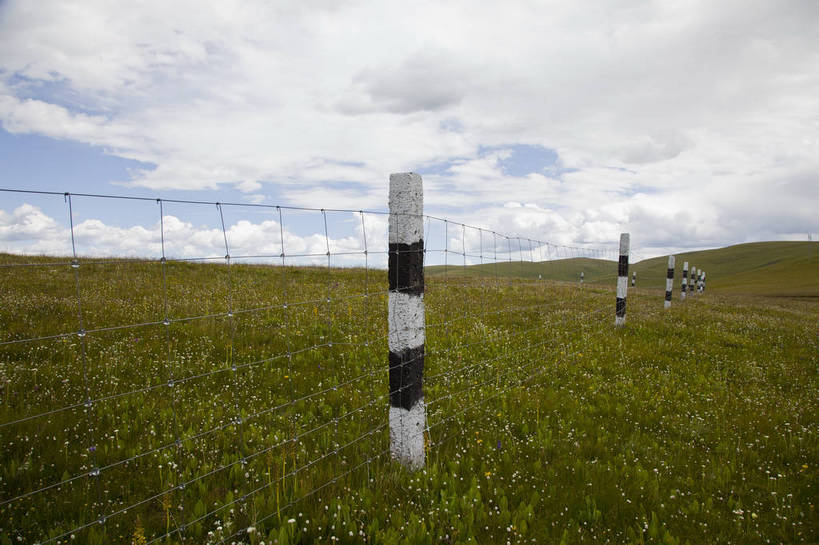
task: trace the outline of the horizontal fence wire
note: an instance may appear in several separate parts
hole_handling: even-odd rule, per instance
[[[12,530],[8,537],[41,543],[90,542],[130,542],[135,520],[144,525],[147,544],[170,539],[200,540],[215,521],[232,516],[236,529],[221,542],[240,538],[250,526],[271,523],[284,512],[368,468],[384,469],[389,462],[387,341],[386,212],[0,189],[13,194],[61,199],[68,219],[64,255],[0,254],[4,288],[0,310],[0,369],[3,381],[0,437],[7,446],[3,460],[15,470],[5,475],[0,510]],[[426,273],[425,390],[427,448],[440,448],[463,432],[465,415],[485,410],[486,403],[545,374],[583,349],[585,339],[609,327],[617,249],[574,247],[505,234],[426,214],[424,224]],[[122,258],[98,254],[85,222],[104,200],[155,204],[155,254]],[[210,255],[185,255],[185,243],[174,229],[186,211],[194,221],[210,222]],[[271,251],[248,251],[239,226],[256,211],[278,239]],[[586,289],[579,281],[583,267],[594,265],[596,281]]]

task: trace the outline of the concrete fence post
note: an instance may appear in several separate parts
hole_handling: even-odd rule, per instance
[[[424,282],[423,191],[421,176],[415,173],[390,174],[389,197],[389,222],[388,274],[389,278],[388,311],[389,376],[390,400],[389,419],[391,456],[409,469],[418,469],[425,464],[424,435],[426,420],[423,393],[423,375],[425,344]]]
[[[621,326],[625,324],[626,314],[626,302],[628,286],[628,267],[630,244],[630,237],[629,233],[621,233],[620,240],[618,268],[618,274],[616,294],[616,307],[615,326]]]
[[[682,277],[681,284],[681,300],[685,300],[686,296],[687,288],[688,272],[689,264],[686,260],[683,265]]]
[[[664,308],[667,309],[671,307],[672,296],[673,286],[673,281],[675,265],[675,256],[671,255],[668,259],[668,264],[666,282],[666,288],[664,304]]]
[[[636,271],[633,271],[632,274],[631,286],[634,287],[635,287],[636,283]]]
[[[688,292],[693,296],[694,292],[696,275],[696,271],[697,271],[696,267],[692,266],[690,270],[690,275],[689,279]]]

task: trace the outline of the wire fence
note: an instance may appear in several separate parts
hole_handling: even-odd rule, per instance
[[[215,542],[233,542],[257,528],[287,526],[287,512],[298,503],[328,494],[352,480],[391,470],[388,418],[387,212],[18,191],[26,197],[62,200],[68,223],[63,254],[31,256],[19,253],[1,255],[0,334],[0,439],[4,444],[0,534],[11,540],[42,543],[129,543],[139,526],[147,542],[203,542],[210,530],[231,521]],[[517,237],[429,215],[423,217],[426,270],[425,448],[430,452],[463,434],[492,400],[526,385],[582,350],[589,337],[611,328],[618,248],[582,248]],[[105,256],[86,212],[118,200],[155,208],[156,228],[144,228],[142,253],[128,258]],[[203,225],[196,240],[180,224]]]

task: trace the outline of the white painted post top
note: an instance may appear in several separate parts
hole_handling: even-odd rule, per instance
[[[423,235],[423,193],[422,178],[418,173],[395,173],[390,175],[389,194],[389,243],[413,243],[422,239]]]
[[[423,214],[423,194],[422,179],[419,174],[410,172],[411,173],[394,173],[390,175],[389,198],[389,208],[391,212],[401,214],[414,214],[419,215]]]
[[[668,268],[674,268],[675,266],[675,257],[676,256],[673,255],[669,256],[668,264]]]
[[[620,244],[619,251],[620,255],[626,255],[629,253],[630,241],[630,233],[621,233],[620,238]]]

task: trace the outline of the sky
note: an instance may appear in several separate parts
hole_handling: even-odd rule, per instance
[[[387,220],[375,214],[304,212],[238,205],[264,205],[386,211],[389,173],[411,171],[423,174],[426,213],[509,235],[580,248],[616,248],[619,232],[630,232],[634,251],[641,257],[762,240],[805,240],[819,229],[819,4],[809,0],[551,2],[530,0],[425,2],[301,0],[297,1],[141,2],[0,1],[0,184],[1,188],[236,203],[219,211],[212,205],[163,204],[163,227],[156,200],[132,201],[75,197],[71,203],[78,253],[89,255],[157,256],[166,229],[168,253],[183,256],[220,256],[226,251],[242,255],[279,254],[282,232],[290,255],[361,251],[366,233],[371,248],[383,249]],[[71,251],[67,203],[62,195],[0,193],[0,251],[68,255]],[[476,229],[453,233],[435,220],[426,233],[440,247],[483,248],[485,241]]]

